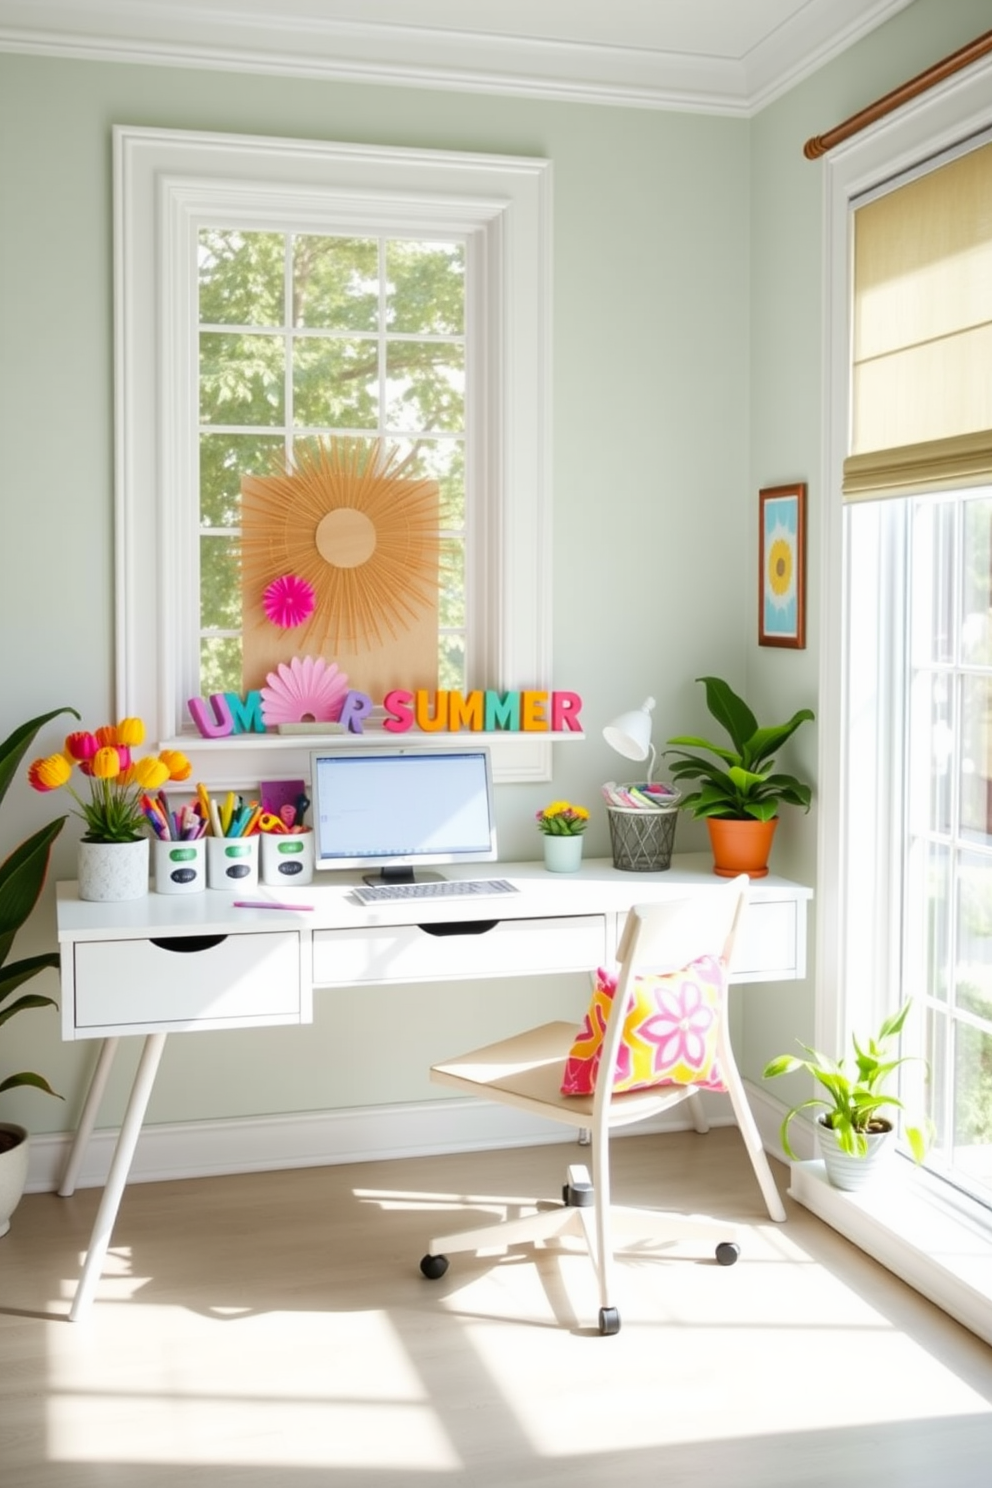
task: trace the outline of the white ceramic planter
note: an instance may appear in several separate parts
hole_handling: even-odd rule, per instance
[[[847,1191],[857,1191],[883,1174],[892,1149],[893,1130],[866,1135],[867,1151],[863,1156],[849,1154],[840,1147],[835,1133],[818,1120],[817,1127],[817,1137],[829,1180],[835,1187]]]
[[[545,867],[551,872],[575,872],[581,867],[583,840],[581,836],[558,836],[544,835],[544,855]]]
[[[0,1150],[0,1236],[6,1235],[10,1227],[10,1219],[23,1194],[26,1183],[28,1170],[28,1132],[22,1127],[7,1123],[0,1123],[0,1132],[12,1134],[18,1139],[16,1145],[8,1149]]]
[[[77,858],[78,893],[81,899],[99,902],[117,902],[145,897],[149,889],[149,842],[146,837],[131,843],[103,843],[83,841],[79,844]]]

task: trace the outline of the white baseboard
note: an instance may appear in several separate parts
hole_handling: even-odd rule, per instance
[[[128,1181],[152,1182],[301,1167],[340,1164],[575,1141],[572,1130],[517,1111],[479,1101],[457,1098],[416,1104],[381,1106],[279,1116],[148,1126],[141,1131]],[[71,1145],[72,1134],[31,1136],[27,1192],[48,1192],[58,1188]],[[117,1140],[117,1130],[97,1129],[89,1141],[77,1183],[78,1188],[104,1186]],[[690,1122],[671,1116],[638,1125],[630,1133],[689,1129]],[[706,1098],[708,1118],[715,1127],[733,1121],[725,1097]]]

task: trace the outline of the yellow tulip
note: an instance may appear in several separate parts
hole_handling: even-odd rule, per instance
[[[91,772],[94,777],[104,780],[113,780],[121,773],[121,759],[116,747],[108,745],[100,748],[93,757],[91,764]]]
[[[192,765],[183,752],[172,750],[163,750],[158,757],[169,770],[169,778],[174,781],[184,781],[190,778],[192,771]]]
[[[145,756],[133,765],[134,780],[146,791],[152,791],[160,789],[170,778],[168,766],[159,759],[152,756]]]
[[[72,764],[63,754],[54,754],[48,757],[34,761],[29,768],[28,775],[30,784],[38,791],[47,791],[57,789],[66,784],[71,775]]]
[[[145,731],[143,722],[140,718],[129,717],[121,720],[117,726],[117,742],[132,747],[138,746],[144,741]]]

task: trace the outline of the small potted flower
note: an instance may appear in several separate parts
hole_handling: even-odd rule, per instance
[[[148,797],[171,781],[186,781],[193,769],[183,752],[168,750],[136,759],[134,752],[144,739],[144,724],[139,718],[126,718],[116,725],[107,725],[92,732],[80,731],[67,735],[63,751],[32,762],[27,774],[33,788],[45,792],[66,787],[80,809],[74,813],[84,821],[86,830],[79,846],[78,871],[80,899],[115,901],[142,897],[148,891],[148,837],[144,829],[149,816]],[[89,800],[80,797],[70,783],[75,767],[89,781]]]
[[[588,824],[589,812],[587,808],[564,801],[555,801],[536,813],[538,827],[544,838],[544,859],[547,870],[557,872],[570,872],[578,870],[581,864],[582,852],[582,836]]]

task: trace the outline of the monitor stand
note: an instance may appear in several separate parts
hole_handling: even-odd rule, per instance
[[[384,866],[377,872],[363,875],[363,882],[373,886],[383,884],[399,884],[442,880],[445,875],[429,870],[419,870],[416,874],[412,866],[406,865],[394,867]]]

